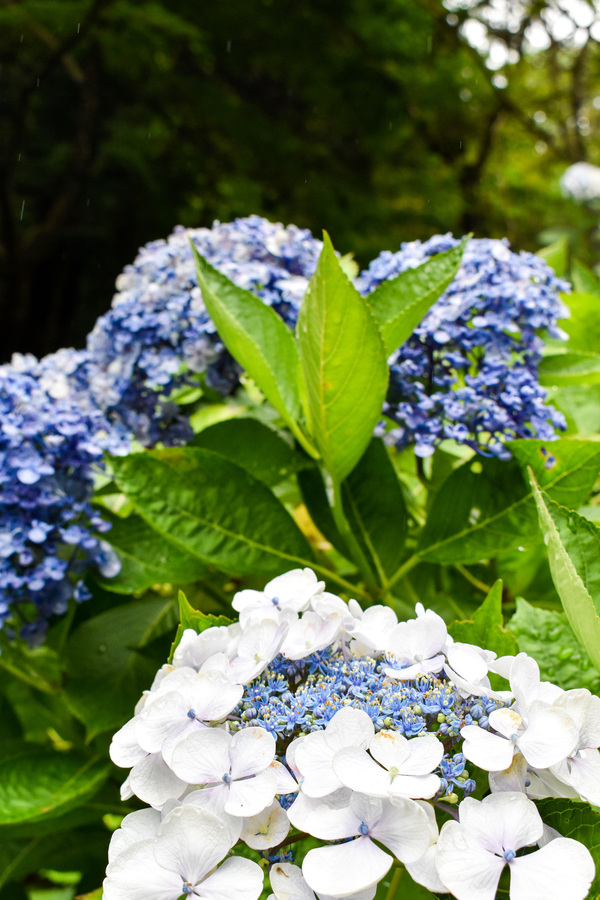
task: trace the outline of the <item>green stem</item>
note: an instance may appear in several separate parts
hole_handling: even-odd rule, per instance
[[[366,585],[373,599],[377,598],[380,593],[380,587],[374,575],[370,565],[353,533],[350,528],[343,510],[343,504],[341,486],[337,479],[331,478],[331,482],[333,489],[332,513],[337,529],[351,553],[353,559],[362,575]]]
[[[470,572],[467,568],[462,565],[457,563],[455,566],[456,570],[467,580],[478,589],[487,595],[491,589],[490,586],[480,580]]]
[[[416,553],[410,557],[400,566],[389,580],[388,583],[388,588],[390,588],[408,572],[421,561],[420,554]]]
[[[404,871],[404,867],[397,867],[394,871],[386,896],[385,900],[395,900],[397,891],[399,885]]]
[[[286,419],[287,423],[294,437],[310,457],[316,460],[320,460],[320,455],[318,451],[309,441],[297,423],[290,419]]]

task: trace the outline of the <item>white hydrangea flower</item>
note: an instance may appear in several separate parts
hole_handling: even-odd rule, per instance
[[[395,626],[389,635],[385,650],[398,659],[400,666],[387,666],[384,671],[389,677],[401,680],[413,679],[421,674],[435,674],[441,671],[445,663],[444,650],[448,635],[446,626],[442,618],[431,610],[426,610],[419,602],[416,606],[417,617]]]
[[[277,863],[269,871],[270,882],[274,893],[269,896],[268,900],[315,900],[315,893],[306,882],[300,868],[290,863]],[[376,886],[363,891],[346,895],[344,900],[373,900],[376,892]],[[329,896],[319,893],[316,897],[320,900],[334,900]]]
[[[301,618],[291,624],[281,647],[281,653],[289,659],[299,660],[328,647],[334,643],[339,634],[342,622],[340,615],[336,611],[323,618],[316,613],[309,611],[303,614]]]
[[[240,624],[245,628],[246,621],[245,617],[247,613],[257,610],[269,615],[287,610],[296,613],[306,610],[314,596],[323,592],[325,583],[318,580],[314,572],[309,568],[292,570],[271,580],[265,587],[263,592],[248,589],[237,592],[232,602],[233,608],[240,613]]]
[[[518,855],[518,850],[536,845],[543,836],[543,824],[535,804],[521,793],[493,793],[481,801],[467,797],[459,806],[459,820],[444,823],[437,843],[436,864],[441,881],[460,900],[494,900],[501,873],[505,866],[509,865],[511,878],[510,900],[531,900],[538,897],[548,900],[584,900],[589,890],[596,870],[589,850],[575,840],[559,837],[529,855]]]

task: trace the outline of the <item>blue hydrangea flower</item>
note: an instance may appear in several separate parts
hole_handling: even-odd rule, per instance
[[[127,451],[129,443],[125,435],[112,427],[90,399],[84,383],[78,381],[86,353],[64,349],[40,361],[31,356],[15,356],[11,365],[0,366],[0,504],[2,508],[0,527],[0,628],[10,619],[10,634],[18,627],[21,636],[33,644],[43,641],[49,618],[66,610],[71,596],[80,602],[89,595],[80,576],[93,563],[106,575],[115,574],[119,564],[114,552],[99,536],[110,527],[91,505],[93,474],[105,449],[118,453]]]
[[[98,320],[87,341],[89,356],[87,376],[93,399],[113,419],[122,421],[144,445],[185,443],[193,437],[189,424],[176,405],[166,400],[174,389],[185,383],[189,373],[206,373],[207,383],[225,395],[238,384],[240,369],[225,350],[206,311],[197,283],[195,263],[189,240],[206,259],[239,286],[253,292],[291,325],[295,323],[302,299],[323,245],[306,230],[269,222],[256,215],[227,223],[215,222],[211,229],[175,229],[168,239],[151,242],[141,249],[135,260],[117,279],[117,290],[111,310]]]
[[[415,331],[413,335],[390,359],[391,386],[384,412],[396,425],[385,437],[400,449],[414,443],[417,456],[429,456],[446,437],[469,445],[481,453],[508,458],[503,441],[526,436],[551,441],[566,424],[563,415],[545,404],[546,391],[538,384],[538,369],[543,343],[539,333],[545,330],[553,337],[565,338],[556,320],[569,315],[558,294],[570,290],[568,283],[558,279],[542,259],[528,252],[512,253],[506,240],[473,239],[468,242],[458,274]],[[357,279],[356,286],[366,296],[380,284],[459,244],[450,234],[401,245],[399,252],[382,252]]]

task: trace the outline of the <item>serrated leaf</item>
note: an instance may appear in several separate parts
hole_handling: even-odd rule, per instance
[[[422,559],[439,563],[473,563],[528,544],[536,528],[536,515],[531,491],[525,479],[526,468],[531,466],[538,481],[551,497],[561,504],[576,507],[586,499],[600,469],[600,444],[590,441],[560,440],[547,443],[531,440],[518,440],[507,444],[515,459],[505,462],[495,459],[475,458],[458,467],[443,484],[435,497],[419,542],[418,554]]]
[[[73,713],[85,724],[89,741],[99,733],[119,729],[131,715],[134,706],[142,692],[151,684],[157,669],[157,662],[139,651],[155,638],[175,627],[176,619],[173,601],[160,598],[143,598],[112,609],[86,621],[73,633],[66,647],[66,661],[69,678],[64,693],[67,704]]]
[[[387,356],[392,353],[406,341],[423,319],[428,311],[444,292],[457,274],[468,238],[465,238],[457,247],[436,255],[418,267],[409,269],[392,279],[384,281],[368,296],[368,300],[384,341]]]
[[[212,451],[188,447],[145,452],[111,460],[118,484],[140,513],[152,526],[179,546],[205,563],[232,574],[278,574],[294,565],[310,565],[313,555],[310,545],[289,514],[268,488],[240,467]]]
[[[350,526],[363,551],[374,566],[381,584],[395,572],[402,560],[406,529],[406,508],[403,492],[385,446],[379,438],[373,438],[358,464],[343,483],[342,492],[344,507]]]
[[[389,378],[384,344],[369,306],[352,285],[342,271],[329,238],[325,235],[323,249],[314,275],[309,285],[298,319],[298,341],[305,393],[305,414],[311,434],[332,477],[339,483],[350,473],[366,449],[381,413]]]
[[[79,755],[54,752],[37,746],[24,744],[3,755],[0,761],[0,825],[16,825],[28,822],[37,822],[59,816],[83,803],[97,792],[109,775],[111,767],[104,759],[86,759]]]
[[[169,658],[169,662],[172,662],[174,653],[181,640],[183,634],[186,629],[194,629],[198,634],[211,627],[228,626],[233,620],[221,615],[217,616],[205,613],[192,607],[184,593],[180,590],[178,598],[180,623],[179,623],[175,639],[171,647]]]
[[[248,373],[266,397],[288,423],[297,423],[301,410],[298,380],[298,352],[293,334],[274,310],[253,294],[235,285],[225,276],[209,264],[193,247],[197,266],[198,280],[204,302],[222,340],[230,353]]]
[[[585,803],[559,798],[536,800],[536,805],[545,824],[555,829],[564,837],[579,841],[590,851],[596,867],[596,876],[591,886],[589,897],[595,899],[600,891],[600,811]]]
[[[133,514],[123,519],[107,511],[103,513],[103,518],[109,518],[113,526],[104,538],[115,550],[121,562],[121,571],[113,578],[96,577],[100,584],[107,590],[125,594],[142,591],[156,584],[172,583],[176,585],[185,585],[204,577],[208,570],[198,559],[170,541],[154,529],[140,516]]]
[[[570,624],[577,638],[587,651],[596,668],[600,673],[600,617],[586,583],[595,584],[597,559],[588,556],[590,545],[588,526],[593,527],[590,523],[570,511],[563,511],[540,491],[532,474],[531,483],[541,526],[547,548],[550,568],[555,586]],[[574,548],[579,566],[578,570],[563,541],[556,521],[562,524],[562,532],[565,536],[568,544]],[[564,531],[566,514],[570,523],[567,527],[571,538]],[[589,564],[595,574],[588,577],[586,569]]]
[[[550,681],[565,690],[580,688],[586,688],[596,693],[600,687],[600,676],[592,665],[588,654],[577,640],[564,613],[549,610],[534,606],[522,598],[517,598],[515,613],[507,624],[508,629],[516,635],[520,650],[531,656],[538,662],[542,680]]]
[[[196,435],[190,446],[207,449],[226,457],[250,473],[253,477],[271,487],[279,483],[304,468],[314,466],[313,461],[301,455],[274,430],[252,418],[240,418],[213,425]]]
[[[458,621],[449,626],[449,632],[456,641],[473,644],[482,648],[493,651],[499,656],[516,655],[519,651],[519,646],[515,636],[505,629],[502,608],[502,595],[503,583],[499,578],[494,584],[481,605],[474,614],[472,621]]]
[[[595,384],[600,383],[600,354],[580,351],[570,351],[563,353],[558,353],[543,357],[539,365],[539,381],[541,385],[548,386],[554,385],[565,386],[580,384]]]

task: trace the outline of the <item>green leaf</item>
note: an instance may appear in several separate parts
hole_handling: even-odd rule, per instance
[[[351,528],[367,557],[373,564],[382,584],[396,571],[402,559],[406,529],[406,509],[403,492],[385,446],[379,438],[373,438],[359,462],[343,484],[342,489],[344,508]]]
[[[593,294],[600,298],[600,280],[594,272],[578,260],[574,258],[571,265],[570,276],[575,292]]]
[[[4,632],[0,636],[0,667],[22,681],[38,690],[48,693],[56,692],[59,688],[62,679],[61,662],[56,652],[47,646],[31,647],[21,640],[9,641]]]
[[[463,253],[469,239],[465,237],[457,247],[443,253],[438,254],[418,267],[407,270],[396,277],[382,282],[368,297],[372,312],[379,326],[388,356],[406,341],[423,319],[430,308],[439,298],[453,280],[460,266]]]
[[[212,267],[194,248],[199,282],[204,302],[222,340],[231,354],[248,373],[268,399],[288,424],[297,423],[301,409],[298,381],[299,359],[295,340],[291,331],[275,311],[252,293],[236,286],[225,276]]]
[[[591,352],[570,351],[563,353],[558,353],[546,356],[541,361],[539,367],[539,383],[545,386],[557,385],[562,386],[581,384],[593,384],[600,383],[600,354]]]
[[[552,244],[539,250],[537,255],[545,260],[548,265],[552,268],[558,277],[563,277],[566,273],[568,262],[568,238],[564,235]]]
[[[135,704],[143,691],[151,684],[157,669],[157,662],[140,651],[158,636],[175,628],[174,601],[161,598],[143,598],[112,609],[86,621],[73,633],[66,647],[66,660],[69,678],[65,691],[65,698],[72,712],[85,724],[89,741],[99,733],[120,728],[131,715]]]
[[[221,615],[217,616],[210,614],[206,614],[199,610],[193,608],[181,590],[178,597],[180,622],[177,631],[175,639],[172,645],[168,662],[172,662],[174,653],[181,640],[183,634],[186,629],[194,629],[198,634],[211,627],[228,626],[233,620]]]
[[[321,471],[316,467],[312,469],[307,469],[298,473],[297,477],[302,497],[311,518],[317,528],[328,541],[341,553],[349,559],[353,559],[344,540],[340,534],[336,525],[328,499]]]
[[[536,805],[545,824],[555,829],[564,837],[579,841],[591,852],[596,868],[596,876],[591,886],[589,897],[596,899],[600,891],[600,811],[585,803],[566,799],[553,798],[536,800]]]
[[[331,476],[339,483],[350,473],[366,449],[381,413],[389,377],[384,345],[374,318],[367,303],[350,283],[340,267],[329,237],[325,234],[324,245],[316,271],[311,281],[298,317],[298,341],[305,388],[305,412],[309,428]]]
[[[71,809],[82,804],[98,791],[110,773],[112,767],[103,759],[86,759],[76,754],[65,754],[42,749],[34,745],[21,744],[3,753],[0,762],[0,825],[19,824],[27,822],[35,822],[59,816]]]
[[[502,582],[499,578],[494,584],[478,610],[474,613],[472,621],[455,622],[449,626],[449,632],[456,641],[473,644],[485,649],[493,651],[499,656],[510,655],[516,655],[519,651],[519,646],[515,636],[505,629],[502,608]]]
[[[197,558],[170,541],[151,527],[145,520],[135,514],[122,518],[108,512],[103,513],[103,518],[109,518],[112,523],[112,528],[105,538],[116,551],[121,562],[121,571],[113,578],[96,577],[100,584],[107,590],[125,594],[142,591],[156,584],[172,583],[176,585],[184,585],[205,577],[207,569]]]
[[[494,558],[500,553],[528,545],[536,531],[536,515],[531,492],[524,475],[528,465],[533,469],[536,479],[552,498],[563,505],[578,507],[586,499],[600,469],[600,445],[592,441],[565,440],[547,442],[529,440],[512,441],[507,444],[514,458],[509,461],[479,458],[469,460],[452,473],[435,496],[419,542],[418,554],[422,559],[439,563],[474,563],[482,559]]]
[[[539,517],[540,526],[547,546],[550,568],[556,589],[570,624],[577,638],[587,651],[596,668],[600,673],[600,615],[588,588],[597,589],[598,561],[596,544],[597,540],[590,531],[594,526],[586,520],[569,510],[562,510],[540,491],[532,474],[531,482]],[[573,560],[570,555],[563,538],[575,556]],[[595,551],[596,555],[590,556]]]
[[[561,321],[561,325],[569,336],[568,351],[581,351],[585,353],[598,347],[600,342],[600,319],[598,315],[598,309],[600,301],[597,293],[582,293],[576,292],[563,296],[571,312],[570,318]]]
[[[267,487],[238,466],[218,454],[203,449],[188,447],[152,451],[111,459],[118,484],[140,513],[151,526],[203,562],[233,574],[279,574],[292,564],[309,565],[313,557],[310,545],[289,514]]]
[[[313,461],[302,456],[273,429],[252,418],[240,418],[213,425],[196,435],[190,446],[207,449],[226,457],[250,473],[253,477],[271,487],[286,479],[301,469],[314,466]]]
[[[515,613],[507,624],[508,629],[515,634],[521,650],[531,656],[538,662],[542,680],[549,680],[565,690],[580,688],[586,688],[596,693],[600,687],[600,676],[592,665],[588,654],[577,640],[564,613],[543,609],[538,606],[534,606],[522,598],[517,598]]]

